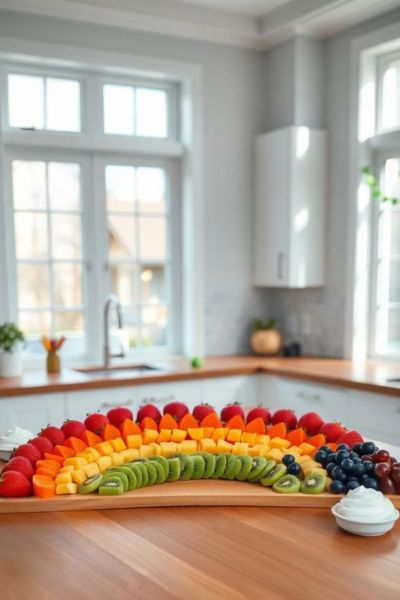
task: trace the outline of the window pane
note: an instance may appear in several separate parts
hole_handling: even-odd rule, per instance
[[[47,128],[55,130],[64,131],[76,132],[80,131],[80,85],[78,81],[52,78],[47,78]]]
[[[131,305],[137,303],[136,290],[136,269],[135,265],[125,264],[116,265],[111,263],[110,267],[111,287],[112,291],[119,299],[123,305]]]
[[[25,258],[29,259],[44,258],[48,256],[47,218],[45,214],[25,213],[15,213],[15,227],[16,249],[16,255],[18,259]]]
[[[82,266],[79,264],[55,264],[53,272],[54,282],[54,290],[55,304],[58,306],[78,306],[82,305]]]
[[[46,174],[44,162],[14,160],[12,163],[12,179],[14,207],[17,209],[46,209]]]
[[[50,208],[53,210],[80,210],[80,165],[72,163],[52,163],[48,163],[48,174],[49,196]]]
[[[51,303],[49,293],[49,280],[48,265],[27,264],[19,264],[17,267],[18,289],[18,302],[19,308],[34,308],[49,307]]]
[[[166,219],[159,217],[139,217],[140,235],[140,255],[142,259],[165,259],[166,255]]]
[[[383,76],[382,89],[382,113],[381,118],[383,128],[388,129],[394,128],[400,124],[400,60],[395,60],[388,63]]]
[[[132,217],[125,217],[110,215],[109,214],[108,220],[109,258],[134,258],[136,254],[135,245],[135,219]]]
[[[143,307],[141,312],[142,324],[142,342],[143,346],[158,346],[167,344],[167,307],[162,305],[156,306],[147,306]]]
[[[151,137],[167,137],[167,95],[165,91],[161,90],[142,88],[136,89],[136,133],[138,136]]]
[[[83,331],[83,314],[80,312],[64,311],[66,312],[59,312],[55,313],[55,331],[57,336],[63,334],[67,336],[70,332],[79,332]]]
[[[142,167],[137,169],[137,197],[139,204],[139,211],[157,213],[165,212],[166,208],[165,193],[166,190],[165,171],[159,168],[152,168]]]
[[[105,170],[106,184],[107,209],[111,212],[116,211],[134,211],[135,189],[135,168],[128,166],[124,166],[108,165]]]
[[[393,309],[389,311],[388,334],[389,352],[399,354],[400,352],[400,309]]]
[[[133,88],[128,86],[114,85],[104,85],[103,91],[104,107],[104,129],[105,133],[114,134],[120,134],[131,135],[134,133],[133,120],[133,109],[134,105]]]
[[[9,122],[11,127],[26,128],[43,129],[44,123],[44,82],[42,77],[11,74],[8,77]]]
[[[49,311],[32,312],[26,311],[19,311],[19,326],[26,335],[38,337],[39,338],[43,335],[51,335],[51,315]]]
[[[61,215],[53,214],[51,217],[52,243],[52,250],[53,258],[60,259],[77,259],[82,256],[81,243],[81,225],[79,216],[71,215]]]
[[[138,318],[138,313],[135,309],[131,310],[123,309],[123,333],[126,338],[124,341],[126,347],[128,351],[137,347],[140,345],[139,335]]]
[[[141,273],[141,299],[142,303],[151,304],[158,304],[165,301],[165,279],[164,266],[148,265],[150,266],[142,266]]]

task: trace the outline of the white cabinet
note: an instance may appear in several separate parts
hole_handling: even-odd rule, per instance
[[[219,412],[226,404],[234,402],[238,402],[244,407],[251,407],[258,404],[258,376],[237,376],[231,377],[212,378],[203,380],[203,402],[207,402]]]
[[[66,395],[66,410],[67,418],[72,419],[84,420],[87,414],[99,411],[104,413],[115,406],[125,406],[134,411],[137,404],[134,385],[127,387],[104,388],[91,390],[84,390],[75,392],[71,392]]]
[[[8,430],[17,426],[30,431],[37,433],[48,424],[52,424],[61,425],[65,419],[65,399],[64,394],[42,394],[38,395],[31,395],[19,397],[12,397],[0,398],[0,435]]]
[[[202,393],[202,380],[193,380],[189,381],[180,381],[155,384],[141,385],[136,390],[138,405],[149,402],[158,406],[161,411],[164,405],[173,401],[178,401],[187,404],[190,409],[202,402],[203,398]]]
[[[290,127],[261,135],[256,140],[256,195],[255,218],[255,285],[273,287],[302,288],[323,285],[326,187],[326,135],[324,131],[311,129],[304,127]]]
[[[385,395],[352,390],[350,408],[351,406],[351,426],[356,427],[364,435],[372,439],[395,445],[400,447],[400,398]]]

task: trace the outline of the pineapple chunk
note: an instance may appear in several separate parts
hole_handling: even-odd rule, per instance
[[[139,453],[140,451],[140,458],[146,458],[150,457],[154,455],[154,448],[153,448],[149,445],[143,444],[140,448]]]
[[[64,461],[64,466],[73,466],[75,470],[76,469],[79,469],[89,462],[86,458],[80,457],[71,457],[73,458],[69,458]]]
[[[138,434],[134,434],[132,435],[128,435],[126,439],[127,445],[129,449],[139,449],[142,444],[143,444],[143,440],[142,435]]]
[[[172,442],[160,442],[161,454],[161,456],[167,457],[171,454],[178,452],[178,450],[179,444]]]
[[[112,448],[110,441],[105,441],[98,444],[97,444],[95,449],[99,452],[99,455],[106,456],[112,454],[113,450],[113,446]]]
[[[242,431],[239,429],[230,429],[227,434],[226,439],[229,442],[240,442]]]
[[[179,451],[180,452],[184,454],[189,454],[197,452],[197,442],[194,440],[185,440],[178,445]]]
[[[100,470],[98,465],[94,462],[84,465],[82,468],[88,478],[92,476],[100,473]]]
[[[185,440],[187,435],[187,432],[184,430],[177,429],[173,429],[172,432],[171,438],[171,442],[174,442],[179,443]]]
[[[76,494],[78,489],[78,487],[76,483],[62,483],[57,485],[56,486],[56,493],[57,495],[70,494]]]
[[[232,452],[232,454],[241,455],[247,455],[248,451],[248,443],[244,442],[236,442],[233,447]]]
[[[73,483],[72,482],[72,474],[69,472],[63,472],[65,473],[60,473],[56,475],[55,481],[56,485],[61,484]]]
[[[150,444],[152,442],[156,442],[159,434],[157,430],[148,428],[145,428],[143,432],[143,444],[146,445]]]
[[[217,452],[220,453],[231,453],[233,448],[233,445],[221,439],[218,439],[217,444]]]
[[[106,469],[111,467],[113,465],[111,456],[100,456],[96,461],[97,464],[101,473],[103,473]]]
[[[161,429],[159,434],[157,438],[157,442],[170,442],[172,437],[172,431],[169,429]]]
[[[140,458],[140,453],[138,449],[127,449],[125,450],[124,450],[120,453],[123,458],[124,463],[130,462]]]
[[[269,444],[271,448],[277,448],[282,451],[284,451],[291,446],[290,441],[282,438],[276,437],[275,437],[270,440]]]
[[[199,441],[199,450],[203,452],[216,453],[217,451],[217,445],[215,441],[213,439],[205,438],[205,439]]]
[[[67,465],[69,466],[64,466],[60,469],[60,473],[71,473],[75,470],[73,466],[71,465]]]
[[[258,434],[254,433],[243,432],[241,435],[241,442],[248,443],[249,446],[254,446],[256,443],[257,435]]]
[[[76,470],[72,473],[72,477],[73,481],[74,482],[79,485],[80,484],[84,482],[88,477],[84,470],[82,469],[78,469],[80,470]]]
[[[161,448],[159,444],[160,443],[152,442],[148,445],[153,449],[154,456],[161,455]]]
[[[121,453],[115,452],[113,452],[110,456],[112,463],[113,466],[117,466],[122,464],[124,463],[124,459]]]
[[[120,452],[126,449],[126,445],[124,441],[121,437],[120,437],[110,440],[110,443],[112,447],[115,452]]]

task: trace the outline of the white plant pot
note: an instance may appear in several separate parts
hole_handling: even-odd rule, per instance
[[[22,375],[22,352],[20,351],[10,352],[0,351],[0,377],[18,377]]]

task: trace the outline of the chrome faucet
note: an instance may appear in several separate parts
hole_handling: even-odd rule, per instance
[[[124,357],[125,353],[122,344],[120,353],[111,353],[110,350],[109,330],[109,326],[110,310],[114,304],[117,314],[118,324],[118,328],[121,329],[123,325],[122,320],[121,306],[116,295],[110,294],[106,299],[104,310],[104,367],[109,369],[111,358],[116,357]]]

